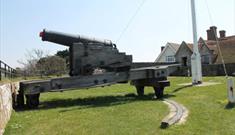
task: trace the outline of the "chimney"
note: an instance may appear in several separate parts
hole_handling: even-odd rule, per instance
[[[207,32],[207,40],[212,40],[212,33],[210,29],[208,29]]]
[[[217,27],[215,26],[211,26],[210,29],[207,30],[207,40],[216,40],[217,36]]]
[[[161,46],[161,52],[164,50],[165,46]]]
[[[225,38],[226,36],[226,31],[225,30],[221,30],[220,32],[219,30],[220,38]]]

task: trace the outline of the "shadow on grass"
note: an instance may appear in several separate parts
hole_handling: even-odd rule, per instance
[[[178,92],[179,91],[193,86],[191,83],[190,85],[186,85],[175,89],[175,90],[172,91],[172,93]]]
[[[228,103],[225,107],[225,109],[231,109],[235,108],[235,103]]]
[[[59,111],[61,112],[65,112],[70,111],[76,109],[82,109],[98,107],[105,107],[118,105],[141,101],[161,101],[161,99],[154,99],[154,94],[150,94],[142,96],[141,97],[134,94],[126,94],[128,95],[120,96],[122,95],[112,96],[105,96],[89,97],[85,98],[69,99],[55,99],[41,102],[38,108],[33,110],[44,110],[56,108],[67,108],[71,107],[76,106],[76,108],[66,109]],[[169,98],[175,96],[171,94],[167,94],[163,97],[165,98]],[[30,109],[25,108],[20,110],[15,110],[18,111],[26,111]]]

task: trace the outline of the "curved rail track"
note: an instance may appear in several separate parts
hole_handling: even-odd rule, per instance
[[[185,120],[188,115],[188,110],[182,105],[172,100],[164,99],[164,101],[163,102],[168,105],[170,109],[170,113],[162,120],[161,124],[161,128],[166,128],[170,125],[177,123],[181,123],[185,121]]]

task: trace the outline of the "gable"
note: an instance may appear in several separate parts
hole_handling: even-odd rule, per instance
[[[202,46],[201,46],[199,51],[200,55],[204,55],[211,54],[211,51],[206,44],[202,44]]]
[[[180,46],[178,50],[175,55],[176,55],[176,56],[181,54],[182,53],[187,52],[192,54],[192,50],[190,49],[188,44],[187,43],[183,41]]]
[[[165,62],[166,58],[166,56],[175,56],[176,51],[174,51],[176,50],[172,48],[170,44],[171,43],[167,43],[164,49],[163,50],[159,55],[155,61],[156,62]]]

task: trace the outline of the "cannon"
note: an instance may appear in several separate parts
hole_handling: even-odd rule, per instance
[[[20,82],[20,88],[19,93],[17,96],[16,107],[22,107],[26,104],[24,101],[26,97],[26,103],[27,107],[32,108],[37,108],[39,104],[40,93],[47,92],[58,92],[68,90],[80,89],[97,87],[104,86],[109,86],[113,84],[120,83],[126,83],[130,82],[130,84],[136,87],[137,92],[138,96],[144,96],[144,87],[148,86],[153,87],[155,94],[156,98],[162,98],[163,94],[164,88],[170,85],[170,83],[167,79],[168,73],[168,66],[158,66],[138,68],[131,69],[132,63],[132,55],[127,55],[123,52],[119,52],[116,46],[112,41],[108,40],[104,40],[92,38],[87,37],[78,35],[73,35],[52,31],[48,31],[44,29],[40,34],[42,41],[46,41],[51,42],[69,47],[70,59],[70,68],[69,77],[65,77],[55,78],[47,80],[43,80],[25,81]],[[103,71],[99,73],[93,72],[97,69]]]
[[[44,29],[43,30],[43,31],[39,33],[40,38],[41,36],[42,41],[47,41],[63,45],[67,46],[71,46],[75,43],[85,43],[83,44],[96,43],[101,44],[107,46],[114,46],[116,49],[116,46],[111,40],[99,39],[88,37],[80,35],[75,35],[63,33],[61,32],[51,31]]]
[[[104,69],[108,71],[129,71],[132,63],[132,57],[131,55],[127,55],[124,53],[120,53],[116,47],[116,45],[109,40],[104,40],[92,38],[87,37],[79,35],[73,35],[52,31],[48,31],[44,29],[40,34],[42,41],[47,41],[67,46],[69,47],[70,57],[70,72],[69,72],[71,76],[86,75],[91,75],[94,71],[94,70],[98,68],[100,69]]]

